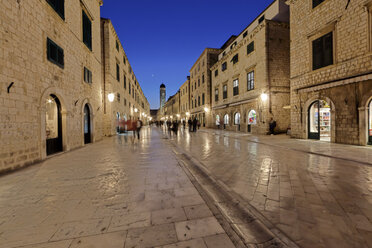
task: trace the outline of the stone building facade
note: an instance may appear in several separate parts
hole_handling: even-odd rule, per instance
[[[180,113],[180,92],[178,91],[177,93],[169,97],[167,101],[165,102],[161,119],[165,121],[169,121],[168,120],[172,121],[176,120],[180,121],[181,118]]]
[[[39,161],[56,152],[66,151],[80,147],[87,143],[102,139],[102,130],[101,59],[100,30],[100,7],[101,1],[95,0],[88,1],[84,0],[79,1],[65,0],[61,6],[55,6],[47,1],[32,0],[22,1],[6,1],[0,2],[0,80],[1,84],[0,93],[0,171],[12,170]]]
[[[150,117],[149,104],[145,96],[144,95],[117,34],[110,19],[101,18],[101,26],[102,31],[101,35],[102,41],[102,69],[103,73],[102,78],[104,95],[103,97],[104,125],[104,135],[109,136],[113,135],[120,131],[118,123],[122,120],[134,120],[139,118],[146,122],[147,122],[147,117]],[[114,99],[111,103],[109,96]]]
[[[201,126],[211,127],[211,118],[210,114],[211,104],[211,80],[212,80],[210,68],[217,60],[221,49],[206,48],[194,64],[190,70],[190,85],[191,89],[189,89],[190,93],[190,114],[191,118],[195,117],[200,121]]]
[[[228,46],[221,51],[218,58],[218,62],[211,67],[212,77],[212,111],[213,121],[211,127],[217,127],[218,122],[221,128],[229,130],[247,132],[258,134],[266,134],[269,130],[269,122],[272,117],[277,123],[276,132],[285,132],[290,124],[290,113],[289,106],[290,102],[289,63],[289,16],[288,7],[284,1],[276,0],[246,28],[230,42]]]
[[[190,117],[190,77],[188,76],[186,81],[184,82],[180,88],[179,93],[180,91],[180,116],[181,120],[187,121]]]
[[[365,145],[372,142],[372,113],[371,109],[372,91],[372,0],[339,1],[335,0],[314,1],[306,0],[291,0],[286,2],[290,5],[291,15],[290,21],[291,31],[291,115],[292,136],[298,138],[311,139],[320,139],[339,143],[359,145]]]

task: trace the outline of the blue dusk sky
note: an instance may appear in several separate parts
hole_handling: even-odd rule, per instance
[[[159,87],[162,82],[166,85],[167,98],[176,93],[179,88],[185,81],[191,67],[206,47],[215,48],[220,48],[231,35],[237,35],[270,4],[272,0],[178,0],[105,0],[101,10],[101,16],[111,20],[125,50],[137,78],[153,110],[159,108]]]

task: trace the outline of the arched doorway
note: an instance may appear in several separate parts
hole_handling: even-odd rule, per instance
[[[247,119],[248,118],[247,122],[248,124],[248,129],[247,127],[248,132],[252,133],[252,125],[256,125],[257,123],[257,115],[255,110],[250,110],[252,111],[249,111],[248,115]]]
[[[237,125],[237,130],[240,131],[240,113],[235,113],[234,118],[234,124]]]
[[[368,145],[372,145],[372,100],[371,100],[368,106]]]
[[[46,108],[45,124],[46,130],[46,151],[47,155],[49,155],[63,151],[62,136],[62,122],[61,105],[59,99],[55,95],[51,94],[47,99]]]
[[[314,139],[327,141],[331,141],[331,107],[326,101],[322,100],[315,100],[310,106],[308,110],[308,139]]]
[[[84,108],[84,144],[92,143],[91,142],[91,121],[90,110],[88,104],[86,104]]]
[[[224,124],[223,122],[224,126],[224,129],[226,129],[226,125],[229,125],[229,118],[228,114],[225,114],[224,117]]]

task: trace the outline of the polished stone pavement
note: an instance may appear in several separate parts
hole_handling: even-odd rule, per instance
[[[316,141],[290,139],[283,136],[256,136],[242,133],[228,132],[220,130],[202,129],[195,133],[190,133],[181,129],[177,136],[171,135],[169,139],[191,156],[196,159],[209,170],[212,177],[224,183],[228,189],[234,191],[261,213],[273,224],[286,235],[301,247],[372,247],[372,148],[342,145]]]
[[[229,248],[234,246],[202,198],[178,163],[172,150],[160,131],[155,128],[143,128],[141,140],[132,140],[131,136],[121,135],[66,153],[54,156],[41,163],[13,173],[0,177],[0,248],[22,247],[27,248],[82,248],[173,247]]]

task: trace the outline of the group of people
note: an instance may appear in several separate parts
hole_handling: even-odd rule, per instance
[[[133,119],[119,121],[118,126],[119,130],[117,131],[126,133],[129,131],[133,131],[133,137],[137,136],[138,139],[140,139],[140,132],[142,128],[143,124],[142,120],[139,119],[141,118],[137,118],[137,120],[131,120]]]

